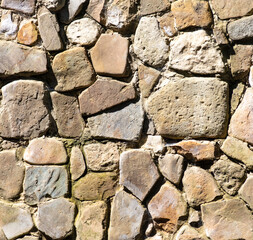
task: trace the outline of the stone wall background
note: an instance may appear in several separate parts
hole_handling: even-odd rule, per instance
[[[253,89],[253,0],[179,0],[175,1],[155,0],[0,0],[0,70],[1,96],[0,119],[0,240],[15,239],[36,240],[40,239],[117,240],[121,239],[178,240],[209,239],[214,240],[253,239],[253,177],[252,173],[253,165]]]

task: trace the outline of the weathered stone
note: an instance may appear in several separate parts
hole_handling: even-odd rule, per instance
[[[53,61],[52,68],[57,81],[57,84],[55,88],[56,91],[71,91],[76,89],[83,88],[87,87],[93,83],[94,79],[94,71],[92,66],[87,56],[85,49],[81,47],[77,47],[67,50],[56,55]]]
[[[39,237],[31,236],[24,236],[23,238],[19,238],[16,240],[40,240]]]
[[[214,37],[218,45],[225,46],[223,45],[228,45],[229,43],[229,42],[225,34],[223,29],[222,28],[222,27],[215,26],[213,29],[213,31]]]
[[[183,198],[181,194],[173,185],[168,182],[166,182],[160,189],[158,193],[152,198],[148,204],[148,209],[155,223],[156,227],[161,229],[167,232],[174,233],[179,227],[183,223],[181,219],[187,215],[187,205]]]
[[[204,227],[206,235],[213,240],[243,239],[248,240],[253,239],[253,231],[252,233],[253,224],[251,212],[247,209],[246,205],[241,200],[237,199],[232,199],[228,200],[224,200],[201,205],[202,218],[204,223]]]
[[[115,196],[112,205],[109,230],[108,235],[108,239],[112,240],[135,239],[141,239],[142,233],[142,228],[145,218],[146,210],[136,198],[129,194],[124,191],[119,191]]]
[[[1,5],[1,7],[14,10],[27,14],[32,14],[34,13],[35,5],[35,0],[2,0]]]
[[[183,180],[183,185],[186,195],[187,200],[190,206],[197,206],[204,203],[209,202],[213,200],[217,197],[221,195],[221,192],[220,192],[214,179],[210,173],[199,167],[193,166],[194,167],[187,168],[184,174]]]
[[[253,175],[249,175],[246,180],[245,182],[240,189],[239,192],[240,197],[249,204],[250,208],[253,209]]]
[[[23,46],[9,41],[0,41],[0,60],[1,58],[0,67],[0,77],[4,77],[12,75],[35,75],[42,74],[47,72],[47,60],[45,52],[42,50],[37,49]]]
[[[65,3],[65,0],[42,0],[43,5],[47,7],[47,9],[49,9],[51,11],[57,11],[64,7]]]
[[[19,163],[18,162],[16,158],[16,150],[5,150],[1,152],[0,153],[0,196],[5,199],[10,199],[18,197],[22,190],[22,186],[24,175],[24,167]]]
[[[71,234],[74,224],[75,204],[74,204],[63,198],[59,198],[59,199],[49,201],[49,202],[39,204],[38,209],[38,210],[35,214],[35,224],[38,230],[39,230],[47,235],[53,239],[61,239]]]
[[[56,198],[61,197],[67,194],[68,190],[68,175],[65,167],[59,166],[60,167],[38,166],[34,166],[30,167],[27,167],[25,176],[24,185],[24,192],[25,202],[29,204],[29,205],[33,205],[46,200],[48,198]]]
[[[80,178],[84,173],[86,169],[86,167],[83,155],[79,147],[75,146],[74,146],[71,151],[70,162],[70,167],[71,179],[75,181],[76,180]]]
[[[165,148],[165,144],[162,137],[160,136],[156,136],[148,135],[145,142],[142,146],[142,148],[146,149],[151,150],[155,153],[161,153],[163,152]]]
[[[236,84],[232,90],[232,94],[230,104],[231,112],[231,116],[234,113],[238,106],[241,100],[242,96],[245,91],[245,85],[242,83],[240,82]]]
[[[111,35],[109,34],[102,34],[94,47],[91,51],[91,59],[95,70],[98,74],[105,75],[113,76],[122,77],[127,75],[126,69],[127,65],[128,50],[129,42],[127,39],[122,37],[118,34]]]
[[[88,6],[86,10],[87,15],[88,14],[98,22],[102,21],[101,20],[101,13],[103,9],[105,1],[106,0],[90,0]]]
[[[248,82],[249,80],[250,87],[253,87],[253,66],[251,66],[250,69],[249,77]]]
[[[82,114],[87,115],[91,115],[97,113],[114,106],[133,99],[137,96],[133,85],[124,83],[114,80],[97,80],[94,84],[87,89],[82,92],[79,96],[80,110]]]
[[[191,227],[187,225],[185,225],[181,227],[178,231],[174,238],[174,240],[207,240],[207,238],[203,236],[194,228]]]
[[[158,12],[161,12],[167,10],[170,6],[170,2],[166,0],[140,0],[140,14],[142,15],[146,15]]]
[[[51,92],[50,94],[53,108],[52,115],[55,119],[59,135],[63,137],[80,137],[82,134],[84,127],[84,122],[81,115],[79,108],[78,102],[76,97],[62,94],[55,92]]]
[[[122,140],[131,141],[136,141],[139,139],[141,132],[144,119],[144,113],[140,101],[136,103],[132,103],[121,109],[117,111],[112,112],[108,112],[92,117],[88,118],[88,123],[92,136],[100,138],[118,139]],[[128,130],[131,129],[131,131]]]
[[[158,21],[153,17],[142,17],[137,27],[134,39],[133,49],[135,54],[145,63],[152,66],[160,66],[164,64],[168,58],[169,49],[167,44],[165,38],[163,37],[158,25]]]
[[[200,138],[204,137],[213,138],[223,137],[226,133],[228,117],[228,84],[215,78],[185,78],[174,81],[170,81],[164,86],[148,98],[147,108],[148,112],[152,119],[159,134],[171,138],[182,139],[186,137]]]
[[[159,161],[159,168],[163,176],[171,182],[177,185],[180,183],[182,177],[184,164],[184,159],[181,155],[177,154],[168,154],[168,152],[165,156],[160,158]]]
[[[22,138],[27,139],[37,137],[42,135],[46,133],[49,127],[50,122],[49,117],[48,111],[44,103],[46,99],[44,89],[44,85],[42,82],[31,80],[20,80],[9,83],[2,88],[2,94],[3,98],[1,103],[0,116],[0,134],[2,137],[13,138]]]
[[[13,39],[16,37],[18,29],[18,20],[14,18],[14,14],[10,11],[6,11],[2,13],[0,25],[0,36],[3,36],[6,40]]]
[[[192,208],[190,208],[189,212],[188,223],[193,226],[196,226],[196,224],[200,223],[201,219],[201,213],[198,211]]]
[[[82,202],[80,206],[79,213],[75,222],[75,225],[77,233],[77,239],[80,240],[102,240],[105,233],[106,224],[106,220],[107,206],[105,202],[101,201],[96,201],[98,202]]]
[[[221,53],[205,30],[198,30],[193,32],[188,32],[178,36],[170,43],[170,67],[177,70],[185,71],[189,71],[193,73],[200,74],[208,74],[223,73],[225,70],[224,62],[223,62]]]
[[[56,16],[49,11],[46,7],[41,7],[38,12],[38,26],[40,34],[41,37],[43,42],[43,46],[49,51],[56,51],[60,50],[64,47],[63,46],[59,33],[60,29],[57,20]]]
[[[41,138],[33,139],[29,144],[24,153],[23,157],[25,161],[31,164],[63,164],[67,162],[67,156],[66,151],[62,142],[54,138],[43,138],[45,137]]]
[[[30,45],[34,44],[37,40],[38,36],[38,34],[36,26],[33,22],[30,21],[23,25],[19,30],[17,37],[18,42],[25,45]]]
[[[74,197],[80,200],[90,201],[91,200],[105,200],[110,197],[112,197],[115,193],[116,188],[118,184],[117,178],[117,174],[112,172],[107,172],[109,173],[90,173],[86,175],[82,178],[80,179],[74,184],[72,193]]]
[[[173,37],[177,32],[175,18],[172,12],[170,12],[165,14],[158,19],[160,28],[161,28],[166,35],[170,37]]]

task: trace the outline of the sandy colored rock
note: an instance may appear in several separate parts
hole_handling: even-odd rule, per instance
[[[223,45],[228,45],[229,43],[229,42],[222,27],[216,26],[213,29],[213,34],[216,41],[218,45],[225,46]]]
[[[82,152],[79,148],[80,147],[74,146],[71,151],[70,162],[70,167],[71,179],[75,181],[76,180],[80,178],[84,173],[86,169],[86,166]]]
[[[98,22],[102,21],[101,20],[101,14],[105,1],[106,0],[90,0],[88,6],[86,10],[86,13],[96,20]]]
[[[175,240],[207,240],[207,238],[203,236],[194,228],[191,227],[187,225],[183,225],[178,231],[175,236],[174,239]]]
[[[27,14],[32,14],[34,13],[35,5],[36,0],[2,0],[1,5],[2,8],[5,8],[15,10],[19,12],[21,12]]]
[[[170,37],[173,37],[177,32],[175,18],[172,12],[168,12],[170,13],[166,13],[163,15],[158,19],[160,28],[161,28],[166,35]]]
[[[165,144],[163,138],[161,136],[157,135],[156,136],[148,135],[146,139],[144,144],[141,147],[141,148],[151,150],[155,153],[161,153],[163,152],[165,148]]]
[[[40,240],[39,237],[31,236],[24,236],[23,238],[19,238],[16,240]]]
[[[36,26],[33,22],[29,22],[25,24],[20,28],[20,29],[18,33],[17,38],[18,42],[25,45],[30,45],[34,44],[37,40],[38,36],[38,34]]]
[[[201,215],[200,211],[198,211],[192,208],[190,208],[189,211],[188,223],[192,226],[195,226],[200,223],[201,219]]]
[[[11,39],[15,39],[17,34],[19,21],[17,17],[16,16],[18,15],[14,15],[10,10],[6,10],[2,12],[1,20],[0,25],[0,36],[7,40]]]
[[[249,175],[246,180],[242,186],[239,191],[239,194],[242,199],[247,202],[251,209],[253,209],[253,175]]]
[[[240,103],[242,97],[246,87],[245,86],[243,83],[240,82],[238,83],[233,87],[232,92],[231,101],[230,99],[231,116],[234,113]]]
[[[142,15],[146,15],[150,14],[167,10],[170,6],[170,2],[166,0],[140,0],[140,14]]]
[[[63,7],[64,7],[66,0],[42,0],[43,5],[47,7],[47,9],[49,9],[51,11],[57,11],[61,9]]]

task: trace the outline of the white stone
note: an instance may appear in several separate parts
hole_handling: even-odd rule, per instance
[[[251,66],[250,70],[249,79],[249,83],[252,88],[253,86],[253,66]]]
[[[3,35],[5,39],[12,39],[16,37],[16,35],[18,28],[18,23],[13,17],[13,13],[12,15],[11,11],[4,11],[2,17],[1,16],[0,29],[0,35]]]
[[[156,153],[160,153],[163,152],[164,148],[165,148],[165,144],[161,136],[157,135],[157,136],[148,135],[146,140],[144,144],[143,146],[142,144],[142,148],[147,149],[153,150],[155,154]]]

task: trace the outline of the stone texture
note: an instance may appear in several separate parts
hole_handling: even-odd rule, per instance
[[[17,37],[18,42],[25,45],[32,45],[36,42],[38,38],[38,34],[36,26],[32,21],[26,23],[19,29]]]
[[[92,86],[82,92],[79,96],[80,110],[83,115],[91,115],[102,111],[122,103],[136,98],[136,94],[135,89],[133,85],[124,83],[114,80],[102,80],[98,79]]]
[[[16,240],[40,240],[39,237],[35,236],[24,236],[23,238],[19,238]]]
[[[67,156],[66,151],[62,142],[54,138],[43,138],[45,137],[41,138],[33,139],[29,144],[24,153],[23,157],[25,161],[31,164],[63,164],[67,162]]]
[[[70,96],[55,92],[51,92],[50,94],[52,102],[53,112],[52,110],[52,115],[55,119],[58,131],[58,134],[62,137],[80,137],[82,134],[84,127],[84,122],[81,115],[79,108],[78,102],[76,97],[72,96]]]
[[[163,15],[158,19],[160,28],[161,28],[166,35],[170,37],[173,37],[177,32],[175,18],[172,12],[170,12]]]
[[[80,240],[102,240],[104,235],[105,235],[106,221],[107,206],[105,202],[101,201],[96,201],[98,202],[82,202],[79,209],[79,213],[75,222],[75,225],[77,233],[77,239]]]
[[[242,83],[240,82],[238,83],[233,87],[232,92],[231,101],[230,99],[231,116],[234,113],[238,106],[241,100],[243,94],[244,94],[246,86]]]
[[[188,71],[197,74],[208,74],[222,73],[225,71],[221,53],[217,47],[216,47],[211,38],[204,30],[198,30],[193,32],[188,32],[178,36],[170,43],[170,67],[177,70],[184,71]]]
[[[74,146],[71,150],[70,163],[70,167],[71,179],[74,181],[80,178],[84,173],[86,169],[86,166],[82,152],[79,148],[80,147]]]
[[[35,5],[35,0],[2,0],[1,5],[2,8],[5,8],[15,10],[19,12],[21,12],[27,14],[32,14],[34,13]]]
[[[155,223],[156,227],[163,230],[167,232],[174,233],[179,227],[182,223],[182,218],[187,215],[187,205],[183,198],[181,194],[173,185],[168,182],[166,182],[160,189],[158,193],[152,198],[148,204],[148,209]]]
[[[199,226],[196,224],[199,224],[201,220],[201,213],[199,211],[195,210],[192,208],[190,208],[189,211],[188,223],[193,226]]]
[[[86,175],[75,183],[72,189],[73,189],[72,193],[74,197],[82,201],[83,200],[87,201],[96,200],[105,200],[110,197],[111,197],[115,194],[115,190],[118,184],[117,183],[117,174],[112,172],[113,173],[109,172],[110,173],[90,173]]]
[[[55,86],[55,90],[62,92],[67,91],[71,91],[76,89],[83,88],[87,87],[93,83],[94,79],[94,71],[92,66],[87,56],[85,49],[81,47],[77,47],[67,50],[56,55],[53,61],[52,68],[57,81],[57,85]]]
[[[104,113],[93,117],[88,118],[88,123],[91,133],[92,137],[103,138],[116,139],[130,141],[138,141],[140,136],[143,124],[144,118],[144,113],[140,102],[132,103],[121,109],[117,111],[109,112]],[[131,129],[131,131],[128,130]]]
[[[50,122],[49,117],[48,111],[44,103],[46,101],[44,84],[42,82],[31,80],[20,80],[9,83],[2,88],[2,99],[0,111],[0,134],[2,137],[13,138],[22,138],[27,139],[37,137],[42,135],[46,133],[49,127]]]
[[[213,29],[213,31],[214,37],[218,45],[223,46],[225,46],[229,44],[229,42],[225,34],[225,32],[223,28],[224,27],[217,25],[219,26],[215,26]]]
[[[51,11],[57,11],[64,7],[66,0],[42,0],[43,5],[47,7],[47,9],[49,9]]]
[[[206,238],[199,233],[196,229],[191,227],[187,225],[185,225],[181,227],[178,231],[174,238],[174,240],[207,240],[207,238]]]
[[[111,35],[109,34],[102,34],[94,47],[91,51],[91,59],[95,70],[97,74],[119,77],[123,77],[127,75],[127,68],[126,70],[127,64],[128,52],[129,42],[127,39],[122,37],[118,34]]]
[[[170,6],[170,2],[166,0],[140,0],[140,15],[146,15],[158,12],[166,11]]]
[[[159,134],[171,138],[182,139],[186,137],[201,138],[201,137],[216,138],[226,135],[227,122],[228,120],[228,84],[215,78],[185,78],[174,81],[170,81],[164,86],[149,97],[147,104],[147,110],[152,119]]]
[[[45,52],[42,50],[26,47],[12,42],[6,41],[0,41],[0,60],[1,58],[0,67],[0,77],[4,77],[12,75],[35,75],[42,74],[47,72],[47,60]]]
[[[146,210],[141,204],[138,200],[131,195],[121,190],[116,194],[112,203],[109,231],[108,232],[108,239],[113,240],[136,239],[142,239],[142,228],[145,218]],[[124,208],[121,207],[124,206]]]
[[[2,13],[0,25],[0,36],[4,36],[2,37],[7,40],[11,39],[15,39],[16,35],[17,35],[18,27],[18,23],[19,23],[18,19],[14,17],[14,14],[10,11],[3,11]]]
[[[165,148],[165,144],[162,137],[158,135],[156,136],[148,135],[145,142],[142,146],[141,148],[151,150],[155,153],[161,153],[163,152]]]
[[[249,77],[248,82],[249,80],[250,87],[253,87],[253,66],[251,66],[250,69]]]
[[[209,202],[213,200],[217,197],[221,195],[221,192],[220,192],[214,179],[210,173],[199,167],[194,166],[186,169],[185,173],[184,171],[183,184],[184,190],[186,194],[186,198],[189,204],[189,205],[194,207],[204,203]]]
[[[239,192],[240,197],[249,204],[250,208],[253,209],[253,175],[249,175],[246,180],[245,182],[240,189]]]
[[[248,240],[253,239],[253,234],[252,230],[253,226],[252,216],[250,212],[242,201],[238,199],[232,199],[228,200],[219,201],[211,203],[201,205],[202,217],[204,223],[204,227],[206,235],[213,240],[243,239]]]
[[[96,20],[98,22],[102,21],[101,20],[101,13],[103,9],[105,1],[106,0],[90,0],[88,6],[86,10],[86,13]]]
[[[68,175],[65,167],[59,166],[60,167],[42,166],[27,166],[24,182],[24,192],[25,202],[30,205],[34,205],[38,203],[44,201],[48,198],[57,198],[66,195],[68,191]]]
[[[35,214],[35,224],[38,230],[39,230],[47,235],[53,239],[61,239],[71,234],[73,228],[74,222],[75,206],[76,205],[63,198],[58,198],[60,199],[52,200],[50,201],[45,203],[39,204],[38,209],[38,210]]]
[[[17,161],[16,156],[16,150],[12,149],[14,150],[5,150],[0,152],[0,196],[5,199],[10,199],[18,197],[22,190],[22,186],[24,175],[24,167]]]
[[[134,52],[143,62],[155,67],[160,66],[164,64],[168,58],[169,49],[165,39],[162,35],[162,34],[159,28],[157,19],[153,17],[142,17],[139,23],[135,34],[133,48]]]

